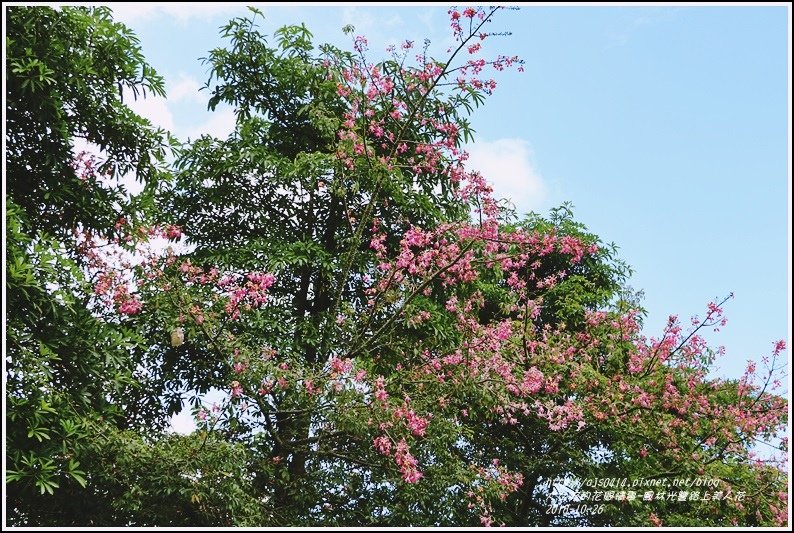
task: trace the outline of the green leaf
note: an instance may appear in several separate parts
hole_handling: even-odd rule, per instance
[[[36,438],[40,443],[44,440],[50,440],[49,430],[45,428],[39,427],[30,427],[27,436]]]

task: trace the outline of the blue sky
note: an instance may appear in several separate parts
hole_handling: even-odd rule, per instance
[[[776,339],[790,340],[790,244],[789,61],[788,8],[782,6],[742,7],[530,7],[498,14],[491,30],[513,32],[512,36],[485,41],[488,53],[519,54],[526,61],[524,73],[500,73],[495,95],[472,118],[478,141],[471,147],[472,161],[496,186],[496,193],[511,198],[521,213],[533,209],[543,212],[568,200],[574,204],[576,217],[604,240],[619,245],[621,257],[636,269],[630,285],[645,292],[648,335],[660,332],[669,313],[684,318],[704,312],[707,301],[734,292],[736,298],[727,304],[728,326],[709,339],[726,347],[728,355],[719,361],[719,375],[738,376],[748,360],[769,353]],[[169,98],[135,103],[139,112],[183,138],[205,132],[224,135],[234,126],[232,111],[206,112],[206,93],[197,90],[207,80],[207,69],[197,60],[222,42],[217,29],[232,16],[247,13],[243,5],[116,5],[116,15],[139,35],[146,57],[166,79]],[[371,54],[380,54],[388,43],[430,38],[440,56],[450,41],[446,6],[395,7],[261,6],[267,16],[261,29],[268,34],[283,24],[304,22],[318,41],[349,47],[350,38],[340,30],[347,23],[369,38]]]

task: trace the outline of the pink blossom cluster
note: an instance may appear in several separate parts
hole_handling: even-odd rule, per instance
[[[347,374],[351,372],[353,368],[353,362],[350,358],[342,359],[336,357],[332,357],[329,362],[332,373],[338,375],[342,375]]]
[[[182,235],[182,228],[177,225],[170,224],[162,225],[156,224],[150,227],[142,226],[134,230],[140,238],[144,236],[151,238],[162,238],[168,240],[175,241],[180,239]]]
[[[499,71],[521,61],[514,57],[499,56],[495,60],[471,59],[461,67],[453,67],[448,64],[428,60],[425,54],[417,54],[417,66],[411,67],[405,66],[405,54],[414,47],[410,40],[400,45],[400,53],[394,45],[388,49],[394,54],[402,53],[402,57],[395,57],[399,72],[388,71],[381,66],[368,63],[365,56],[367,41],[362,35],[354,38],[354,48],[360,57],[354,62],[344,62],[336,57],[330,57],[324,63],[328,69],[328,78],[336,83],[337,94],[348,101],[349,111],[344,115],[341,128],[337,135],[340,142],[337,157],[348,170],[354,170],[364,163],[368,167],[377,162],[389,171],[399,166],[404,170],[410,169],[416,175],[433,175],[444,171],[449,163],[459,157],[464,158],[458,149],[461,133],[458,124],[448,118],[451,105],[440,103],[442,85],[456,85],[467,94],[470,89],[486,93],[492,92],[496,85],[495,79],[483,80],[476,77],[488,63]],[[467,34],[459,26],[455,31],[469,55],[479,54],[481,42],[468,42],[476,39],[482,41],[488,34],[478,31],[497,9],[492,9],[487,13],[481,8],[467,8],[461,13],[474,24]],[[420,104],[426,103],[430,94],[437,98],[439,116],[424,112]],[[419,137],[403,138],[409,120],[412,131],[420,130]],[[451,11],[454,29],[461,16],[458,11]],[[454,74],[458,80],[453,84],[443,81]]]
[[[385,378],[382,376],[378,376],[375,381],[375,388],[374,395],[375,399],[379,402],[384,402],[388,399],[389,395],[385,389]]]
[[[429,423],[429,420],[418,415],[412,409],[402,408],[397,408],[394,413],[398,419],[404,419],[406,427],[409,429],[414,437],[422,437],[425,435],[426,429]]]
[[[72,161],[71,166],[75,171],[75,175],[82,183],[89,190],[102,182],[108,182],[112,179],[112,175],[109,171],[101,174],[99,169],[100,165],[96,156],[86,151],[80,151]]]
[[[275,276],[268,273],[263,273],[253,272],[246,275],[244,279],[236,279],[230,276],[221,279],[218,285],[225,291],[228,296],[224,309],[228,316],[233,320],[237,320],[240,318],[241,310],[249,310],[260,307],[268,301],[268,290],[275,282]]]
[[[373,444],[376,450],[383,455],[390,455],[392,446],[391,441],[387,436],[383,435],[374,438]]]
[[[412,456],[408,445],[404,439],[397,443],[394,455],[394,460],[400,469],[400,471],[405,482],[410,483],[416,483],[424,476],[418,469],[418,463],[415,457]]]

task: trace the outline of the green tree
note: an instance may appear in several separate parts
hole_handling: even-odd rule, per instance
[[[456,44],[445,61],[432,58],[406,41],[385,61],[370,62],[364,37],[354,37],[353,53],[314,43],[303,25],[277,29],[272,38],[260,33],[254,16],[235,19],[221,29],[230,46],[210,51],[209,108],[226,102],[236,108],[237,128],[226,140],[204,136],[181,148],[171,181],[157,184],[157,215],[146,212],[152,188],[128,208],[129,219],[96,221],[105,240],[82,231],[70,245],[24,222],[25,205],[9,203],[11,287],[20,306],[56,302],[59,317],[44,336],[28,338],[33,325],[13,324],[16,346],[8,379],[17,418],[8,450],[17,457],[10,471],[14,523],[88,525],[618,525],[785,522],[783,472],[752,460],[752,442],[773,439],[785,426],[787,405],[772,380],[784,343],[777,343],[765,383],[751,368],[737,381],[724,382],[707,377],[715,354],[698,332],[723,324],[721,303],[710,303],[707,316],[686,330],[673,318],[658,339],[642,336],[639,299],[624,287],[628,268],[563,206],[546,218],[533,214],[519,221],[499,205],[482,175],[466,171],[462,145],[472,134],[466,117],[496,86],[483,72],[519,64],[514,57],[483,58],[482,42],[494,36],[486,27],[498,9],[449,10]],[[580,496],[560,487],[567,479],[674,479],[707,477],[748,498],[703,502],[608,500],[598,511],[548,512],[548,504],[577,505]],[[76,403],[80,371],[54,381],[53,371],[70,348],[125,355],[111,371],[77,355],[67,360],[86,362],[97,403],[85,408]],[[162,415],[178,411],[188,397],[200,430],[184,438],[157,432]],[[179,237],[181,227],[192,250],[188,253],[146,250],[146,235]],[[86,318],[85,335],[52,345],[77,317]],[[83,164],[80,181],[100,183],[95,167]],[[215,388],[226,394],[220,405],[205,404],[205,394]],[[136,256],[127,266],[117,259],[130,241]],[[60,435],[79,424],[79,434],[70,440]]]
[[[325,45],[315,48],[308,30],[302,26],[284,27],[273,33],[273,44],[256,28],[254,19],[235,19],[222,29],[231,46],[212,51],[206,60],[211,70],[209,108],[223,102],[235,106],[238,129],[227,139],[200,138],[187,148],[176,163],[176,180],[160,196],[165,207],[196,249],[188,256],[193,265],[213,265],[233,273],[260,270],[274,273],[279,281],[271,296],[279,305],[268,306],[253,323],[228,325],[236,338],[267,339],[283,360],[314,373],[322,369],[339,349],[336,316],[366,311],[366,279],[374,272],[376,259],[368,245],[373,221],[390,230],[387,246],[395,246],[402,234],[415,224],[429,229],[446,221],[467,219],[469,206],[458,199],[447,172],[460,157],[459,144],[471,134],[463,113],[482,102],[484,90],[447,91],[445,85],[464,64],[465,46],[474,42],[493,12],[486,13],[460,40],[459,47],[445,63],[425,55],[424,63],[410,68],[404,54],[377,64],[366,63],[364,39],[358,37],[354,54]],[[289,484],[277,484],[273,497],[288,521],[303,519],[335,479],[327,476],[325,459],[311,458],[293,444],[313,438],[311,416],[285,417],[299,398],[278,399],[270,436],[261,435],[251,444],[259,449],[263,462],[284,455]],[[207,343],[188,342],[184,347],[151,353],[162,365],[163,389],[173,392],[172,406],[179,407],[184,392],[227,386],[233,376],[229,355]],[[152,321],[152,337],[166,338],[163,321]],[[353,132],[370,117],[369,134]],[[360,80],[370,93],[352,86]],[[190,329],[190,340],[203,332]],[[349,149],[355,160],[340,156]],[[407,339],[419,333],[402,330]],[[359,113],[368,108],[368,118]]]
[[[163,80],[143,58],[137,37],[122,24],[113,22],[108,8],[53,8],[16,6],[8,8],[6,52],[7,194],[26,213],[25,222],[33,233],[40,230],[56,238],[65,238],[78,225],[87,230],[108,232],[122,214],[132,215],[137,204],[124,201],[124,187],[116,180],[131,171],[152,190],[160,174],[156,165],[165,156],[164,132],[153,128],[147,120],[138,116],[122,102],[125,92],[137,98],[148,94],[164,96]],[[87,183],[74,171],[74,139],[83,139],[98,146],[106,157],[101,170],[116,182],[109,186]]]
[[[63,484],[54,493],[25,504],[14,513],[12,523],[79,527],[144,526],[192,526],[203,524],[222,526],[257,526],[268,521],[264,507],[251,486],[253,476],[248,452],[243,445],[226,442],[216,436],[208,436],[197,433],[190,435],[163,435],[154,440],[145,438],[137,431],[117,429],[107,424],[89,423],[92,439],[84,444],[86,458],[87,482],[85,487],[75,484]]]
[[[7,142],[5,175],[6,271],[5,297],[7,306],[5,347],[7,415],[5,440],[9,515],[16,523],[36,523],[36,509],[70,506],[65,494],[86,485],[92,454],[87,452],[93,436],[89,425],[101,422],[122,427],[152,428],[165,422],[152,402],[145,417],[136,399],[142,377],[133,356],[136,345],[142,341],[128,322],[100,315],[90,303],[94,281],[86,276],[89,262],[80,252],[76,233],[118,237],[118,218],[145,219],[152,206],[152,192],[163,173],[164,133],[133,113],[122,101],[123,92],[163,94],[163,81],[143,59],[137,39],[125,26],[112,21],[108,8],[60,8],[15,6],[7,8],[6,85]],[[131,171],[147,185],[143,193],[130,199],[120,178]],[[81,138],[102,148],[102,160],[85,155],[75,158],[74,145]]]
[[[148,338],[163,339],[180,327],[186,342],[153,346],[149,359],[174,410],[188,394],[202,423],[249,447],[258,474],[253,485],[267,502],[270,524],[379,525],[577,524],[612,525],[703,520],[689,503],[644,509],[641,502],[608,504],[603,514],[548,514],[548,502],[576,503],[574,495],[550,497],[545,486],[557,475],[585,478],[712,475],[729,463],[757,474],[748,457],[749,441],[785,424],[782,399],[752,388],[731,399],[705,377],[712,353],[697,334],[707,321],[685,336],[674,322],[659,343],[639,336],[640,313],[634,297],[623,288],[628,269],[563,207],[546,220],[534,215],[518,224],[496,205],[480,175],[465,173],[460,143],[471,135],[464,113],[480,103],[494,84],[481,78],[480,36],[493,11],[451,11],[458,46],[444,62],[425,56],[413,67],[401,55],[376,64],[367,61],[365,38],[355,37],[353,54],[324,45],[315,50],[304,26],[276,30],[272,46],[250,18],[234,19],[222,30],[231,46],[210,52],[210,109],[222,101],[236,107],[237,129],[228,139],[199,138],[180,155],[174,182],[160,196],[171,221],[183,227],[194,252],[148,265],[143,298],[157,312],[147,317]],[[727,415],[731,407],[763,404],[768,426]],[[220,412],[209,416],[200,396],[214,386],[230,395]],[[697,408],[711,423],[684,423],[684,414],[670,409],[671,398]],[[779,519],[772,496],[759,522]],[[749,523],[747,513],[730,501],[734,518]],[[500,56],[499,68],[516,60]]]

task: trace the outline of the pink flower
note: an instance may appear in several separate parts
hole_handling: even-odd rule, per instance
[[[110,291],[115,274],[111,272],[107,273],[104,272],[99,274],[98,280],[95,286],[94,290],[95,294],[102,296],[106,294]]]
[[[381,138],[384,134],[384,130],[381,126],[377,124],[374,124],[369,127],[370,132],[377,138]]]
[[[175,225],[167,225],[164,232],[167,239],[171,240],[175,240],[180,238],[182,234],[180,227]]]
[[[387,399],[389,395],[386,391],[382,389],[378,389],[375,393],[375,398],[379,401],[383,402]]]
[[[545,386],[545,392],[550,394],[554,394],[559,391],[558,380],[551,378],[547,378]]]
[[[134,296],[129,299],[123,302],[119,308],[119,312],[123,314],[132,315],[139,313],[141,311],[143,304]]]
[[[540,391],[543,386],[544,376],[542,372],[533,366],[525,373],[522,387],[527,393],[534,394]]]
[[[314,385],[313,380],[309,379],[305,379],[304,385],[306,389],[308,394],[311,395],[317,394],[320,391]]]
[[[231,394],[233,398],[237,398],[241,396],[243,391],[243,389],[241,385],[237,380],[231,382]]]
[[[274,383],[270,380],[264,380],[261,385],[257,392],[260,396],[263,395],[269,394],[272,389],[274,385]]]
[[[366,50],[368,45],[368,42],[366,38],[362,36],[356,36],[354,40],[354,49],[358,52],[362,52]]]
[[[378,401],[383,402],[389,397],[388,393],[385,390],[385,378],[382,376],[378,376],[375,381],[375,397]]]
[[[403,479],[408,483],[415,483],[419,481],[423,476],[423,474],[417,470],[413,469],[414,470],[408,470],[403,473]]]
[[[408,483],[417,483],[424,475],[417,469],[417,461],[411,454],[408,446],[404,439],[397,444],[394,458],[395,462],[400,468],[404,480]]]
[[[345,374],[351,371],[353,365],[352,360],[348,359],[341,360],[333,356],[330,361],[331,370],[337,374]]]
[[[420,437],[424,436],[426,429],[428,425],[428,420],[419,416],[415,414],[413,410],[411,410],[405,413],[405,418],[406,424],[408,428],[412,433],[415,437]]]
[[[651,400],[649,395],[643,391],[634,401],[635,404],[640,406],[644,408],[650,408],[651,404]]]
[[[380,436],[374,439],[373,444],[377,451],[383,455],[390,455],[391,451],[391,441],[388,437],[384,436]]]

